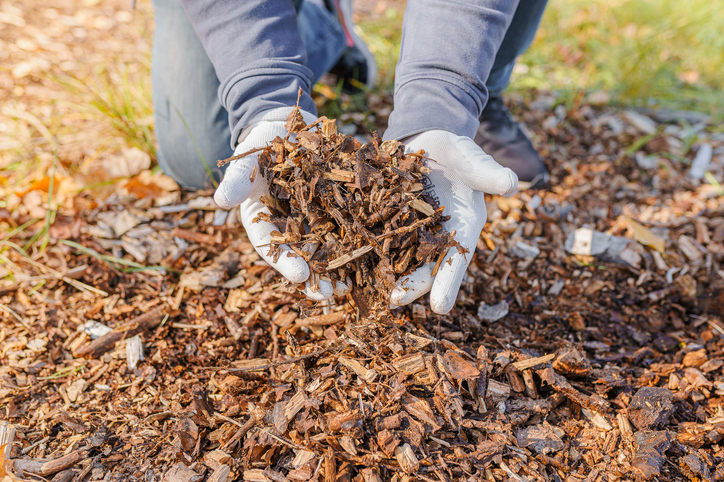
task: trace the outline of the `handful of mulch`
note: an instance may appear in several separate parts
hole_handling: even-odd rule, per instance
[[[430,171],[423,163],[424,151],[406,154],[403,144],[396,140],[380,141],[376,134],[372,141],[363,145],[353,137],[337,132],[336,121],[321,117],[307,126],[297,106],[289,115],[285,126],[290,133],[296,134],[296,142],[278,137],[258,154],[259,172],[269,184],[270,195],[261,200],[272,212],[255,218],[284,226],[284,230],[273,232],[269,249],[276,260],[281,253],[281,245],[286,244],[307,261],[311,272],[310,282],[312,290],[318,289],[320,280],[352,282],[354,299],[364,316],[378,301],[387,306],[389,295],[398,279],[426,263],[435,262],[434,276],[448,249],[454,246],[464,250],[454,239],[455,233],[446,232],[440,224],[450,218],[443,215],[443,207],[424,191],[428,181],[424,175]]]

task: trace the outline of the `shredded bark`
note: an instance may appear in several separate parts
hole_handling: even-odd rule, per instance
[[[283,245],[287,245],[308,262],[312,275],[311,282],[313,291],[318,287],[318,279],[347,282],[361,288],[369,303],[381,309],[388,305],[389,295],[397,280],[425,264],[438,262],[451,247],[464,250],[454,239],[455,232],[446,232],[441,224],[449,219],[435,200],[424,192],[424,176],[431,171],[425,166],[424,151],[406,155],[404,145],[396,140],[380,141],[376,134],[370,143],[362,144],[355,138],[338,132],[335,121],[322,116],[310,125],[305,124],[298,106],[288,116],[286,127],[296,139],[276,137],[267,147],[249,152],[259,152],[259,173],[268,182],[270,195],[261,200],[271,211],[259,215],[255,221],[273,222],[284,227],[272,233],[268,254],[278,259]],[[218,164],[240,158],[236,156]]]
[[[521,480],[535,481],[724,480],[724,199],[713,184],[690,184],[687,164],[659,158],[668,167],[646,171],[622,151],[646,134],[614,128],[625,119],[613,108],[599,109],[584,104],[573,107],[559,123],[545,123],[551,113],[519,106],[520,116],[531,128],[555,178],[553,189],[488,199],[489,222],[481,234],[454,310],[444,317],[431,312],[426,298],[380,318],[363,285],[355,285],[347,300],[324,306],[308,300],[264,262],[245,236],[236,210],[222,210],[213,203],[212,192],[185,193],[148,187],[162,181],[155,174],[141,191],[118,190],[100,206],[89,192],[74,194],[74,211],[59,211],[49,231],[53,237],[45,250],[20,251],[44,225],[43,217],[34,215],[31,193],[1,222],[5,233],[0,284],[0,419],[0,445],[15,437],[6,448],[6,471],[19,480],[44,480],[177,481],[396,481]],[[359,257],[329,271],[356,276],[355,262],[378,254],[362,242],[328,254],[327,264],[345,254]],[[337,163],[317,179],[357,193],[357,172]],[[671,152],[689,127],[669,125],[661,133]],[[378,168],[365,160],[359,180],[371,191]],[[704,130],[699,138],[723,153],[724,137]],[[418,237],[416,256],[427,257],[428,237],[440,232]],[[332,203],[345,222],[354,227],[355,218]],[[379,245],[398,235],[372,233]],[[302,132],[320,135],[324,121]],[[329,213],[333,234],[343,230]],[[278,216],[285,228],[292,209]],[[664,148],[658,145],[644,148],[651,154]],[[40,219],[24,231],[15,228]]]

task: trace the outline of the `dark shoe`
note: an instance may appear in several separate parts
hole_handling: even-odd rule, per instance
[[[531,142],[511,115],[505,106],[502,97],[490,97],[480,117],[480,127],[474,140],[484,151],[495,159],[500,164],[513,170],[519,178],[519,190],[543,187],[549,181],[549,174],[544,164]]]
[[[376,81],[377,68],[374,58],[364,42],[355,32],[352,20],[352,7],[351,0],[327,0],[326,3],[331,11],[336,14],[345,34],[347,47],[339,60],[329,71],[343,80],[342,89],[348,93],[356,93],[372,87]]]
[[[339,61],[330,69],[330,73],[338,76],[342,81],[342,90],[346,93],[353,94],[361,92],[370,87],[368,80],[375,78],[370,75],[368,64],[359,49],[356,47],[347,47]]]

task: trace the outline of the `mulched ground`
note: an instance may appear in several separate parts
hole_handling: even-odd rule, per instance
[[[424,299],[410,307],[365,321],[348,298],[326,307],[307,301],[262,261],[246,239],[234,213],[215,209],[209,193],[177,193],[158,176],[139,175],[103,202],[85,194],[77,197],[78,217],[57,216],[47,250],[25,257],[12,248],[2,251],[6,280],[0,285],[2,373],[0,409],[17,431],[11,457],[18,477],[24,469],[54,480],[422,480],[628,480],[655,477],[659,480],[723,480],[724,331],[723,310],[724,199],[713,186],[690,179],[685,142],[696,132],[695,150],[713,149],[712,171],[720,180],[724,139],[701,126],[660,125],[635,113],[600,110],[588,104],[550,112],[543,95],[532,106],[512,105],[533,134],[553,173],[552,189],[489,200],[489,219],[452,314],[432,315]],[[586,235],[581,226],[626,240],[598,256],[578,254]],[[29,218],[17,194],[18,208],[2,215],[8,228]],[[637,154],[626,153],[653,125],[654,133]],[[22,244],[32,228],[4,241]],[[134,368],[132,357],[141,341],[143,357]]]
[[[56,151],[58,164],[16,190],[0,176],[0,181],[0,375],[0,438],[15,430],[4,467],[11,480],[261,481],[494,480],[724,480],[724,206],[720,183],[724,177],[724,134],[699,114],[613,110],[600,93],[559,106],[549,93],[531,93],[531,100],[510,99],[511,110],[526,125],[553,175],[550,189],[488,199],[488,218],[455,308],[447,317],[432,314],[425,298],[410,307],[364,320],[351,296],[324,306],[308,301],[263,262],[246,239],[235,212],[216,209],[209,192],[181,193],[171,180],[147,170],[150,160],[136,149],[111,151],[124,143],[84,116],[71,115],[69,94],[45,75],[53,62],[74,73],[100,64],[111,53],[131,62],[148,53],[152,9],[146,1],[129,13],[127,2],[3,3],[0,19],[0,54],[13,68],[0,71],[0,91],[11,99],[0,112],[0,175],[11,179],[20,172],[3,170],[13,161],[50,167]],[[347,133],[365,134],[367,125],[385,126],[390,98],[369,96],[371,115],[344,114],[338,125]],[[43,237],[50,189],[59,208]],[[690,175],[708,161],[708,184]],[[381,14],[366,1],[364,15]],[[67,173],[82,164],[79,175]]]

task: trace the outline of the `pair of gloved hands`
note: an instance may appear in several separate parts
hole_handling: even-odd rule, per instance
[[[440,314],[448,313],[453,307],[464,275],[487,217],[484,193],[507,195],[517,188],[517,177],[513,171],[500,165],[470,139],[444,130],[431,130],[403,139],[408,153],[424,149],[431,160],[427,165],[432,171],[428,176],[435,196],[450,219],[442,225],[449,232],[456,231],[456,241],[469,251],[461,255],[455,247],[449,250],[436,275],[432,276],[433,264],[427,264],[401,279],[391,294],[391,305],[404,306],[430,291],[431,310]],[[275,263],[266,253],[272,231],[280,228],[268,222],[252,222],[260,212],[268,212],[268,208],[261,203],[260,198],[268,192],[268,185],[260,174],[251,182],[251,174],[257,163],[257,154],[251,154],[230,164],[215,194],[214,201],[222,208],[240,207],[240,217],[250,241],[263,259],[293,283],[305,283],[310,275],[307,263],[300,257],[286,255],[293,251],[287,246],[282,246],[282,254]],[[291,108],[284,107],[260,113],[241,133],[235,154],[266,146],[275,138],[286,136],[285,122]],[[334,284],[322,280],[318,291],[313,293],[307,284],[303,292],[311,299],[320,300],[347,293],[351,287],[341,281]],[[302,111],[306,124],[312,123],[317,118],[313,114]]]

